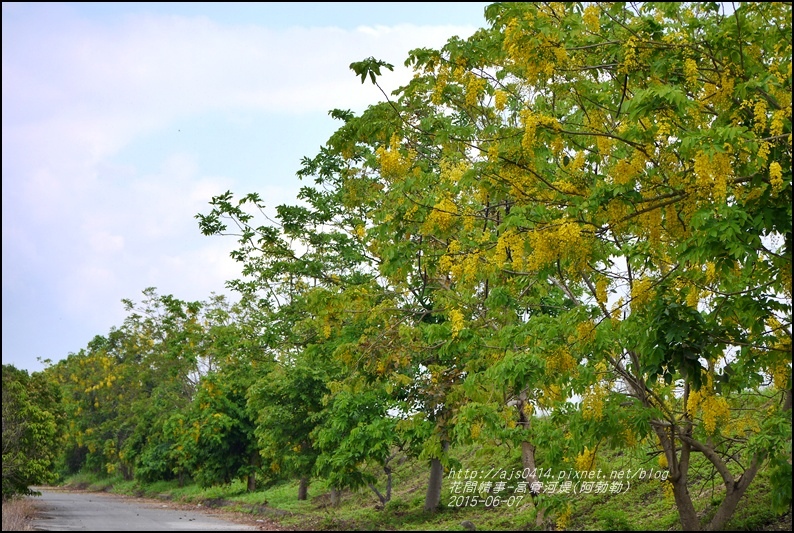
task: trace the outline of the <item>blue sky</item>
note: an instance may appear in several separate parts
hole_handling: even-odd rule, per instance
[[[259,192],[269,207],[293,201],[300,183],[295,176],[301,157],[313,155],[339,124],[326,115],[331,108],[362,110],[382,97],[374,85],[364,84],[347,68],[350,63],[373,55],[399,67],[381,79],[389,91],[407,81],[412,73],[401,67],[410,48],[441,46],[451,35],[466,37],[483,24],[484,3],[221,3],[96,3],[78,4],[2,3],[2,303],[3,363],[34,371],[43,368],[36,358],[56,361],[84,347],[97,334],[103,335],[124,320],[122,297],[139,301],[143,289],[150,286],[184,300],[205,300],[212,292],[225,293],[224,282],[239,276],[239,267],[228,256],[235,242],[231,239],[202,237],[193,215],[207,211],[210,198],[227,190],[240,194]]]

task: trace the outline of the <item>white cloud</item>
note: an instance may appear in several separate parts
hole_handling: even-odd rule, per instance
[[[330,108],[351,108],[359,111],[383,97],[368,81],[363,85],[347,66],[370,55],[394,64],[397,72],[385,72],[382,78],[387,92],[408,81],[410,74],[401,64],[410,48],[442,45],[451,34],[469,35],[474,27],[426,26],[360,27],[355,30],[296,27],[278,30],[255,26],[222,25],[204,17],[150,16],[129,17],[108,25],[65,18],[57,24],[30,25],[7,33],[4,20],[3,55],[3,287],[16,295],[29,291],[49,291],[58,302],[50,307],[87,326],[92,336],[123,320],[120,298],[134,298],[148,285],[183,299],[204,299],[213,291],[223,291],[223,281],[239,277],[239,265],[227,256],[234,242],[200,236],[194,214],[206,211],[208,198],[228,189],[235,190],[235,178],[207,171],[186,147],[164,145],[158,155],[142,153],[142,160],[120,164],[113,158],[135,143],[146,145],[165,129],[217,113],[236,125],[250,124],[250,115],[268,113],[281,116],[314,114],[324,116]],[[264,180],[255,187],[269,206],[295,201],[296,184]],[[31,331],[46,328],[47,315],[39,309],[23,310],[24,302],[11,302],[21,313],[30,312]],[[279,146],[263,147],[262,159],[280,157]],[[20,337],[13,346],[26,345]]]
[[[114,235],[109,232],[100,230],[90,235],[89,240],[92,250],[97,253],[102,254],[118,252],[124,249],[124,238],[119,235]]]

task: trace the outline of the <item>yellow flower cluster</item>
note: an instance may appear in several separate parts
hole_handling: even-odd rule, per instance
[[[488,145],[487,153],[488,161],[495,162],[499,160],[499,150],[500,146],[498,142],[494,141]],[[480,189],[475,193],[477,200],[481,203],[486,203],[487,195],[487,191],[481,185]]]
[[[611,311],[611,322],[614,328],[618,325],[623,315],[623,309],[624,301],[622,297],[618,299],[618,300],[613,307]]]
[[[714,433],[719,420],[727,421],[730,417],[730,410],[727,401],[724,397],[708,394],[701,402],[701,407],[703,414],[703,421],[705,429],[709,433]]]
[[[644,172],[646,165],[646,160],[644,154],[639,151],[635,151],[631,158],[625,158],[617,161],[614,167],[612,174],[613,182],[617,185],[627,184],[637,176]]]
[[[662,223],[662,208],[655,208],[641,215],[639,219],[644,228],[650,243],[656,245],[660,243],[663,228]]]
[[[606,304],[608,298],[607,291],[609,283],[608,278],[600,278],[596,283],[595,289],[595,293],[596,299],[599,304]]]
[[[717,276],[716,271],[716,265],[712,262],[707,262],[706,265],[705,275],[707,284],[710,284],[714,282]]]
[[[465,102],[468,107],[473,107],[477,105],[481,96],[483,93],[487,84],[486,80],[473,74],[469,73],[466,77],[465,94]]]
[[[557,516],[555,523],[556,530],[561,531],[566,529],[568,525],[570,518],[572,515],[572,511],[569,504],[566,509]]]
[[[784,120],[791,112],[791,106],[789,106],[785,109],[779,110],[773,112],[771,121],[770,126],[770,135],[775,136],[779,136],[783,134],[784,126]]]
[[[634,69],[638,66],[637,53],[637,38],[633,36],[627,39],[623,46],[624,52],[624,58],[619,70],[623,73],[627,73]]]
[[[720,80],[719,85],[707,84],[704,87],[704,100],[712,99],[714,103],[719,107],[732,105],[732,101],[735,85],[735,80],[731,77],[729,73],[723,72],[720,76]]]
[[[524,240],[522,236],[516,233],[511,230],[507,230],[499,236],[494,250],[493,263],[498,267],[507,266],[508,258],[508,252],[512,260],[512,268],[518,270],[522,270],[525,264],[524,257]]]
[[[674,502],[675,498],[673,488],[672,481],[663,481],[664,487],[664,500],[669,503]]]
[[[753,128],[757,133],[761,133],[766,130],[767,114],[767,109],[768,109],[766,100],[760,97],[755,103],[753,111],[754,111],[754,123]]]
[[[527,150],[531,150],[535,144],[537,129],[538,126],[547,126],[555,129],[559,127],[559,123],[555,118],[535,113],[529,109],[525,109],[521,111],[521,118],[524,125],[524,134],[522,138],[522,146]]]
[[[772,189],[772,196],[775,197],[782,191],[784,183],[782,177],[782,168],[780,164],[776,161],[769,164],[769,172],[770,182]]]
[[[632,306],[635,309],[640,308],[655,297],[655,292],[653,288],[653,280],[650,278],[642,278],[633,282],[631,290]]]
[[[666,120],[660,120],[657,125],[656,135],[656,139],[661,142],[666,142],[669,135],[670,135],[671,131],[670,123]]]
[[[603,417],[604,400],[608,393],[607,388],[601,384],[598,384],[585,394],[582,401],[582,417],[586,420],[600,421]]]
[[[550,353],[546,360],[546,368],[547,374],[552,376],[557,375],[567,375],[570,373],[574,373],[577,369],[577,362],[571,355],[567,348],[558,348]]]
[[[697,309],[700,299],[700,291],[694,286],[690,286],[686,298],[686,302],[688,306]]]
[[[577,151],[575,156],[570,160],[566,168],[567,171],[572,172],[580,172],[584,169],[586,161],[586,155],[584,151]]]
[[[578,324],[576,329],[576,333],[578,338],[578,342],[586,344],[595,340],[595,330],[596,326],[592,320],[587,320]]]
[[[422,227],[423,234],[431,234],[436,228],[442,231],[447,231],[453,226],[457,217],[458,211],[457,206],[450,198],[446,197],[434,205],[433,209],[426,219]]]
[[[453,240],[448,247],[447,253],[442,256],[439,261],[439,271],[443,274],[449,274],[456,281],[468,282],[475,281],[481,265],[479,251],[474,251],[463,255],[459,254],[460,248],[458,241]]]
[[[522,21],[516,18],[511,19],[507,24],[505,31],[504,47],[508,60],[523,70],[523,76],[529,84],[533,84],[553,76],[556,66],[565,62],[569,58],[566,49],[550,39],[545,33],[533,27],[534,17],[531,12],[525,10]],[[558,11],[564,11],[564,9],[555,10],[541,4],[539,8],[538,19],[550,16],[545,12]]]
[[[583,21],[587,29],[593,33],[597,33],[600,29],[599,9],[596,4],[590,4],[585,9],[583,13]]]
[[[460,269],[453,272],[457,279],[465,283],[474,281],[479,270],[480,261],[480,257],[479,253],[471,253],[466,255],[460,263]]]
[[[575,462],[575,467],[577,471],[588,471],[593,469],[595,461],[595,449],[591,450],[586,446],[583,451],[576,457]]]
[[[712,380],[709,374],[707,383],[702,386],[700,390],[694,390],[690,391],[686,409],[688,416],[694,417],[699,409],[702,411],[704,428],[708,433],[712,434],[716,431],[717,423],[720,421],[727,422],[730,418],[730,410],[727,401],[724,397],[715,395],[712,390]]]
[[[694,159],[694,171],[696,179],[696,196],[703,198],[708,198],[710,194],[715,202],[725,202],[727,195],[727,189],[728,179],[733,175],[733,168],[730,155],[726,153],[717,153],[710,156],[700,150]]]
[[[494,106],[497,111],[502,111],[505,107],[507,102],[508,94],[504,91],[500,90],[496,90],[494,94]]]
[[[468,163],[464,161],[453,162],[448,160],[443,160],[440,164],[440,176],[442,180],[452,183],[457,183],[468,169],[469,167]]]
[[[771,146],[769,142],[764,141],[764,142],[759,143],[759,149],[758,147],[757,157],[765,162],[767,161]]]
[[[453,309],[449,311],[450,328],[453,338],[458,336],[459,332],[464,328],[464,319],[463,315],[461,311],[457,309]]]
[[[743,435],[747,432],[759,433],[761,429],[757,420],[749,416],[743,416],[736,419],[729,424],[723,426],[722,434],[725,436],[736,435]]]
[[[563,399],[561,390],[559,386],[555,384],[551,384],[546,388],[543,389],[543,394],[538,400],[539,405],[543,407],[550,407],[553,403],[561,401]]]
[[[399,150],[401,139],[395,135],[390,140],[388,149],[383,146],[379,147],[376,151],[377,160],[381,168],[381,175],[387,179],[398,179],[404,176],[408,171],[412,164],[411,158],[407,158],[402,155]]]
[[[635,434],[628,428],[626,428],[623,433],[624,440],[627,446],[633,447],[637,444],[637,440]]]
[[[696,61],[690,58],[684,61],[683,69],[685,77],[689,86],[693,87],[697,84],[698,78],[698,69]]]
[[[556,226],[551,226],[539,231],[530,232],[527,237],[532,250],[532,255],[526,259],[527,268],[531,270],[537,270],[550,263],[562,258],[569,258],[575,263],[586,259],[588,247],[583,245],[585,238],[582,233],[582,228],[575,222],[564,219]]]
[[[448,83],[449,73],[448,66],[444,65],[440,67],[436,76],[436,80],[431,97],[431,102],[437,106],[441,103],[443,96],[443,91]]]

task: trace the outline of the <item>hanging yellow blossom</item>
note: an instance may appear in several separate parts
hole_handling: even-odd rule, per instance
[[[599,9],[596,4],[590,4],[584,10],[582,19],[587,29],[591,32],[596,33],[600,30]]]
[[[605,386],[599,384],[585,394],[582,401],[582,417],[586,420],[600,421],[603,417],[604,401],[608,392]]]
[[[774,198],[781,192],[783,188],[782,169],[781,165],[776,161],[770,163],[769,168],[770,183],[772,188],[772,194]]]
[[[453,338],[458,336],[459,332],[464,328],[464,317],[461,311],[457,309],[449,310],[449,316],[451,333]]]
[[[684,61],[683,71],[686,79],[689,86],[696,86],[698,79],[698,69],[696,61],[690,58]]]
[[[727,195],[727,187],[728,181],[733,173],[731,158],[728,153],[716,153],[711,156],[701,151],[694,157],[694,171],[696,178],[696,193],[699,198],[707,198],[711,196],[715,202],[725,202]]]
[[[583,451],[576,457],[575,462],[575,466],[576,470],[581,471],[588,471],[593,469],[595,460],[595,449],[592,450],[587,447],[585,447]]]
[[[639,308],[654,298],[655,292],[653,289],[653,280],[650,278],[643,278],[635,281],[634,282],[631,289],[632,305],[633,308]]]
[[[767,114],[767,104],[765,99],[759,98],[756,102],[753,109],[754,113],[754,123],[753,128],[757,133],[761,133],[766,130]]]
[[[599,304],[606,304],[608,295],[607,294],[607,290],[609,283],[608,278],[600,278],[596,283],[595,289],[595,293],[596,299]]]
[[[724,397],[708,394],[703,400],[701,404],[703,415],[703,421],[704,427],[708,433],[714,433],[716,429],[718,421],[727,421],[730,417],[730,412],[727,401]]]
[[[382,176],[387,179],[396,179],[401,178],[407,174],[412,164],[411,157],[404,157],[400,152],[400,147],[401,139],[395,135],[391,137],[388,148],[382,146],[376,149],[376,154]]]
[[[481,95],[482,95],[487,84],[486,80],[473,74],[470,73],[466,78],[465,95],[465,101],[467,106],[472,107],[476,106],[478,103]]]
[[[426,219],[421,231],[425,234],[432,234],[436,228],[442,231],[448,231],[454,224],[458,214],[458,209],[456,204],[448,197],[444,197],[442,200],[435,204],[433,209]]]
[[[505,91],[501,90],[496,90],[494,94],[494,106],[497,111],[501,111],[505,108],[507,100],[508,95]]]

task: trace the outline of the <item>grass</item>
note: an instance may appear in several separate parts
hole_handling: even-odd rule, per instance
[[[394,469],[392,500],[383,507],[370,488],[343,492],[339,507],[330,506],[330,489],[323,480],[313,480],[309,489],[309,500],[297,501],[298,481],[281,483],[252,493],[247,492],[244,481],[234,481],[231,485],[202,488],[192,483],[179,488],[177,481],[161,482],[145,485],[135,481],[125,481],[117,477],[99,478],[83,474],[69,478],[68,485],[95,490],[110,490],[121,493],[217,507],[275,520],[284,528],[320,530],[464,530],[472,524],[479,530],[529,530],[565,528],[571,530],[681,530],[674,502],[666,495],[662,481],[633,478],[629,488],[615,495],[612,491],[569,494],[565,497],[549,497],[550,509],[539,522],[535,508],[527,495],[520,503],[508,507],[506,500],[497,507],[487,508],[481,503],[472,507],[454,506],[457,496],[451,492],[452,480],[445,477],[440,510],[432,514],[423,511],[425,492],[429,471],[428,464],[407,458]],[[762,470],[751,485],[727,527],[734,530],[791,529],[791,512],[782,518],[771,512],[771,487],[768,473]],[[452,451],[464,470],[487,469],[495,465],[507,470],[520,469],[520,455],[502,445],[460,447]],[[704,459],[693,455],[691,491],[696,509],[704,518],[714,514],[721,498],[720,482],[711,482]],[[658,468],[655,459],[650,460],[640,452],[632,453],[601,450],[595,469],[601,468],[605,475],[612,471]],[[562,513],[570,517],[564,525],[560,519]]]
[[[35,512],[35,507],[32,501],[28,498],[16,497],[2,502],[2,531],[24,531],[33,530],[31,522]]]

